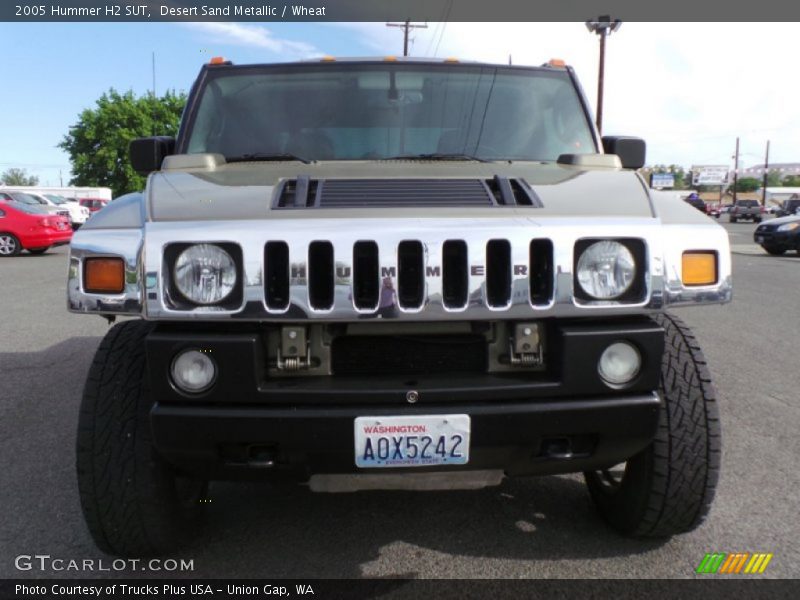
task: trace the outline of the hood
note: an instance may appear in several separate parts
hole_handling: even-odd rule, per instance
[[[772,219],[765,221],[765,225],[775,225],[777,226],[789,223],[800,222],[800,215],[791,215]]]
[[[210,168],[163,171],[152,174],[148,183],[147,206],[148,220],[155,221],[341,217],[345,214],[351,218],[403,216],[436,217],[460,216],[498,218],[509,217],[509,211],[525,211],[524,216],[547,217],[654,217],[647,190],[641,178],[634,172],[615,169],[587,169],[550,163],[489,163],[397,160],[393,161],[348,161],[305,164],[298,162],[269,162],[224,164]],[[542,206],[439,206],[387,207],[364,205],[354,208],[316,208],[287,210],[272,208],[281,181],[303,176],[316,180],[347,179],[386,179],[384,187],[391,186],[391,180],[490,180],[496,176],[524,180]]]

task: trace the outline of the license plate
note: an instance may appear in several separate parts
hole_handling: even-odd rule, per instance
[[[389,417],[357,417],[354,424],[356,466],[362,468],[421,467],[443,465],[462,465],[468,463],[469,457],[471,421],[469,414],[451,415]]]
[[[756,242],[759,243],[763,243],[764,241],[764,237],[762,236],[757,236],[756,238]]]

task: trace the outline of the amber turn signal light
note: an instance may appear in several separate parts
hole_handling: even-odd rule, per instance
[[[709,251],[689,251],[683,253],[682,260],[682,281],[685,286],[711,285],[717,283],[717,256],[715,252]]]
[[[124,263],[122,259],[118,258],[87,258],[84,263],[84,288],[87,293],[121,293],[124,289]]]

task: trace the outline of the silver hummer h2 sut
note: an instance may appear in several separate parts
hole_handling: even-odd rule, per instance
[[[639,536],[668,536],[697,528],[709,510],[718,476],[721,443],[717,401],[702,352],[689,329],[668,308],[730,301],[731,263],[725,230],[687,204],[650,192],[636,169],[644,164],[645,146],[640,138],[599,136],[573,70],[556,61],[536,68],[441,61],[328,59],[304,63],[240,66],[217,60],[203,67],[189,97],[177,139],[158,137],[133,141],[130,158],[138,171],[150,173],[145,191],[112,203],[74,234],[70,255],[68,305],[72,312],[131,317],[111,328],[99,347],[86,382],[78,431],[77,466],[83,513],[98,547],[119,556],[166,553],[192,532],[211,479],[292,480],[322,492],[407,486],[426,489],[497,484],[505,476],[584,472],[589,492],[602,516],[621,533]]]

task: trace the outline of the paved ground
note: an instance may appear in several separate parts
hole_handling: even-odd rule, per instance
[[[700,530],[662,543],[625,540],[606,529],[591,507],[582,479],[577,476],[508,481],[500,487],[476,492],[393,493],[379,492],[339,495],[316,495],[301,489],[277,490],[265,485],[217,484],[212,489],[206,535],[179,557],[194,559],[194,576],[265,577],[688,577],[707,551],[774,552],[766,576],[800,577],[799,468],[800,430],[800,345],[800,256],[770,257],[751,244],[753,224],[727,225],[734,248],[735,301],[729,306],[686,309],[680,313],[695,329],[708,357],[722,403],[724,444],[722,476],[711,518]],[[109,559],[95,549],[82,522],[73,470],[76,418],[81,388],[92,355],[107,325],[100,318],[72,316],[64,310],[66,249],[43,256],[23,256],[0,260],[0,501],[5,513],[0,521],[0,576],[84,576],[90,573],[15,570],[14,558],[21,554],[44,554],[67,559]]]

